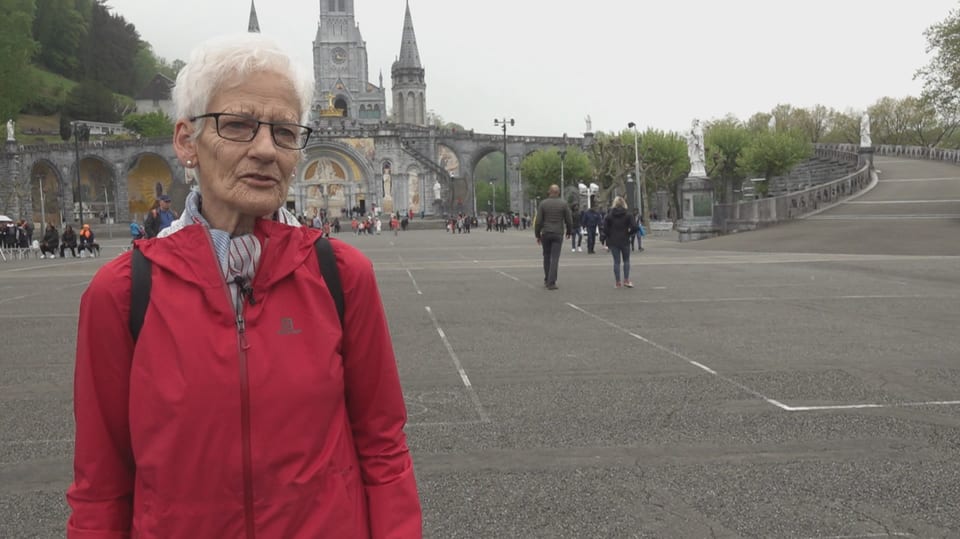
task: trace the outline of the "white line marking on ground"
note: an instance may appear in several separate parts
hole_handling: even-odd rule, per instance
[[[872,201],[856,201],[843,203],[846,205],[874,205],[897,204],[922,204],[945,203],[956,203],[960,202],[960,199],[943,199],[941,200],[894,200]]]
[[[51,263],[4,270],[0,271],[0,273],[13,273],[29,271],[39,269],[47,269],[82,264],[93,259],[86,258],[84,259],[72,260],[68,262],[63,262],[57,263],[56,259]]]
[[[651,346],[666,353],[682,360],[689,364],[758,398],[776,407],[788,412],[822,411],[829,410],[886,408],[930,406],[945,406],[960,405],[960,401],[942,401],[908,402],[881,404],[855,404],[808,406],[791,406],[769,397],[733,379],[723,375],[711,368],[682,354],[650,340],[642,336],[632,332],[613,322],[599,316],[571,303],[566,304],[572,308]]]
[[[508,278],[517,282],[531,289],[536,289],[537,287],[533,285],[526,281],[502,271],[496,271],[498,274]]]
[[[914,535],[909,533],[895,532],[888,532],[886,533],[850,535],[826,536],[808,538],[811,539],[869,539],[874,538],[897,537],[914,537]]]
[[[422,291],[420,290],[416,280],[412,274],[411,270],[407,268],[406,272],[410,278],[415,288],[418,295],[422,295]]]
[[[434,324],[458,372],[475,407],[482,422],[489,423],[490,419],[487,415],[463,367],[439,323],[434,313],[430,307],[426,306],[426,310]]]
[[[885,179],[879,181],[882,183],[909,183],[920,182],[943,181],[955,181],[960,180],[960,177],[940,177],[936,178],[921,178],[899,179]]]
[[[784,405],[743,384],[721,374],[703,364],[689,358],[682,354],[650,340],[642,336],[632,332],[613,322],[603,318],[580,307],[571,303],[567,303],[568,306],[585,314],[605,324],[652,346],[657,349],[682,360],[687,363],[762,400],[768,403],[783,409]]]

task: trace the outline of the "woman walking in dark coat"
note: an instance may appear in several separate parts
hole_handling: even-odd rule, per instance
[[[606,239],[606,244],[613,257],[613,268],[616,288],[623,286],[629,288],[633,287],[630,277],[630,236],[634,234],[636,230],[634,218],[627,211],[625,200],[618,196],[614,200],[612,209],[604,219],[604,235]],[[623,281],[621,281],[621,258],[623,270]]]

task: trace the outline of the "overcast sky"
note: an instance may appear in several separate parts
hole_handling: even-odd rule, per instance
[[[422,62],[426,70],[427,106],[444,118],[480,132],[495,133],[494,117],[513,117],[517,123],[508,133],[530,135],[578,135],[585,130],[584,118],[590,114],[594,131],[620,131],[630,122],[666,130],[686,130],[694,117],[709,120],[731,113],[742,119],[784,103],[803,108],[819,104],[834,108],[862,110],[881,97],[919,95],[921,85],[912,75],[928,61],[923,31],[958,6],[957,0],[918,0],[885,4],[874,0],[656,0],[409,0]],[[210,36],[247,30],[250,0],[107,0],[107,4],[137,27],[143,39],[151,42],[158,57],[188,59],[190,49]],[[382,69],[389,96],[391,64],[400,50],[405,0],[354,0],[356,19],[367,45],[370,81],[376,84]],[[312,68],[312,45],[319,21],[319,0],[259,0],[256,5],[262,33],[275,37],[297,59]]]

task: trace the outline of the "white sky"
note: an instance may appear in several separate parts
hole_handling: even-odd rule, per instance
[[[629,122],[665,130],[686,130],[694,117],[709,120],[731,113],[742,119],[784,103],[803,108],[819,104],[841,110],[865,108],[880,98],[919,95],[921,85],[912,75],[928,61],[923,31],[958,7],[957,0],[921,0],[886,3],[873,0],[654,0],[409,0],[427,84],[427,106],[441,116],[482,133],[500,132],[492,124],[494,117],[514,117],[517,123],[508,133],[524,135],[577,136],[585,130],[584,118],[590,114],[594,131],[620,131]],[[107,4],[133,24],[161,57],[186,60],[195,45],[216,34],[246,31],[250,0],[107,0]],[[389,96],[391,65],[400,50],[405,0],[355,0],[356,19],[367,45],[370,81],[376,84],[382,69]],[[276,38],[294,57],[312,69],[312,45],[319,21],[319,0],[258,0],[257,9],[262,33]]]

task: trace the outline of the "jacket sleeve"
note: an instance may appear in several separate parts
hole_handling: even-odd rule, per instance
[[[67,524],[67,539],[125,539],[130,538],[135,467],[129,434],[128,409],[129,376],[133,345],[127,322],[129,314],[130,280],[129,276],[130,258],[128,254],[103,267],[96,275],[83,295],[80,305],[74,384],[74,412],[76,425],[74,465],[74,479],[66,495],[72,511]]]
[[[403,429],[407,418],[390,334],[372,266],[369,260],[353,248],[339,249],[338,265],[343,283],[345,308],[343,342],[346,402],[369,509],[371,539],[418,539],[422,537],[421,509],[412,462]]]

